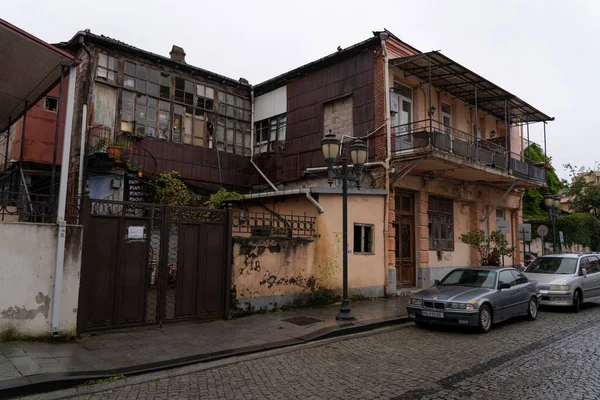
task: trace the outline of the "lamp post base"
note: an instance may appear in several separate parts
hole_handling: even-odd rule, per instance
[[[353,316],[347,300],[342,300],[342,304],[340,308],[340,311],[338,315],[336,315],[336,320],[341,321],[351,321],[355,320],[355,317]]]

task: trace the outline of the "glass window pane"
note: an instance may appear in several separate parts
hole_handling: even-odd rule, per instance
[[[152,83],[149,82],[147,85],[147,93],[150,95],[158,97],[159,95],[159,85]]]
[[[156,84],[160,83],[161,73],[157,70],[150,69],[149,72],[149,81]]]
[[[235,97],[231,94],[226,94],[226,103],[229,105],[234,105],[234,101]]]
[[[164,86],[170,86],[170,80],[171,82],[170,76],[169,74],[162,72],[160,74],[160,84]]]
[[[135,89],[135,80],[133,77],[125,76],[124,76],[124,81],[123,83],[124,87]]]
[[[130,62],[126,61],[124,67],[124,71],[125,75],[134,76],[135,76],[136,65]]]
[[[147,68],[144,66],[137,65],[136,68],[136,78],[139,78],[145,80],[147,79]]]
[[[354,241],[353,239],[354,245],[354,253],[358,253],[362,252],[362,226],[358,225],[355,225],[354,228]]]
[[[214,89],[210,87],[206,87],[205,96],[210,99],[214,99]]]
[[[108,57],[106,54],[100,53],[99,52],[98,62],[98,66],[104,67],[107,68],[108,66]]]
[[[197,96],[205,97],[205,86],[198,84],[196,87],[196,92]]]
[[[185,92],[193,93],[194,91],[194,86],[193,82],[189,81],[186,80],[184,86],[185,84],[184,88]]]
[[[146,80],[136,79],[136,84],[135,89],[137,92],[146,93]]]

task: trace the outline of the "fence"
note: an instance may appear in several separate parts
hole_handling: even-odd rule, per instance
[[[12,192],[4,191],[0,193],[0,221],[5,222],[56,223],[58,204],[57,195],[53,200],[50,195],[33,194],[29,194],[22,192]],[[68,199],[65,211],[65,218],[68,224],[80,225],[80,197],[73,199]]]

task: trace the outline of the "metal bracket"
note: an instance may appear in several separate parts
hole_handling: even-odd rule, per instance
[[[417,165],[423,161],[423,157],[412,162],[406,163],[393,163],[392,166],[399,168],[399,171],[396,172],[390,175],[390,185],[391,186],[398,181],[403,178],[411,172]]]
[[[424,172],[423,175],[423,185],[424,187],[428,185],[431,182],[439,178],[445,174],[449,172],[452,172],[456,169],[445,169],[447,170],[430,171]]]

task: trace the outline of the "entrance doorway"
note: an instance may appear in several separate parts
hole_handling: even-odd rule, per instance
[[[397,289],[415,287],[416,270],[415,253],[414,208],[414,195],[409,193],[400,192],[396,192],[395,197],[395,238],[396,242],[395,255],[395,261],[397,284]]]

